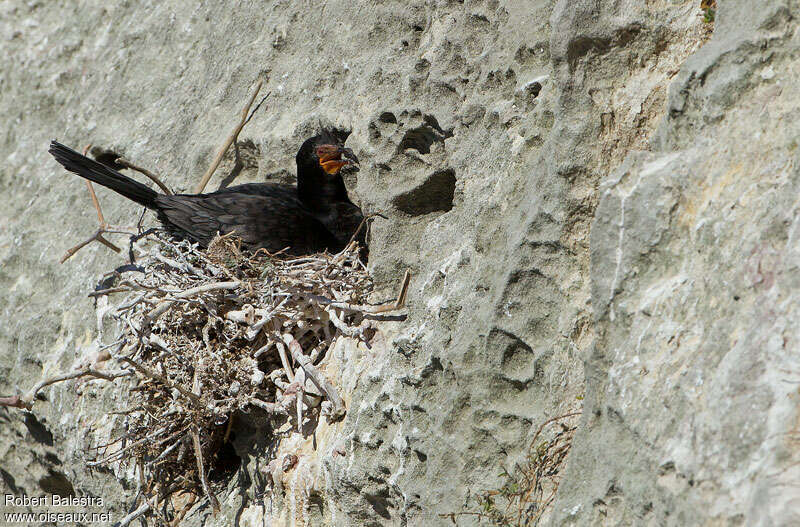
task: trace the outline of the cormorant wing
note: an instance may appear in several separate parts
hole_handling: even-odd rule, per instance
[[[234,232],[250,250],[262,248],[274,253],[289,246],[291,254],[307,254],[327,250],[338,251],[338,241],[321,222],[309,213],[296,198],[280,194],[258,195],[229,191],[202,195],[161,195],[157,198],[159,218],[168,229],[207,246],[217,233],[224,234]]]

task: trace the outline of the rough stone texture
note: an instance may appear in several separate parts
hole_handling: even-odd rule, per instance
[[[714,38],[686,61],[670,87],[665,117],[660,123],[649,153],[632,153],[601,185],[591,238],[591,277],[596,339],[587,358],[587,393],[583,427],[573,449],[556,508],[560,525],[793,525],[800,522],[797,494],[791,490],[798,480],[796,427],[798,357],[797,200],[800,177],[797,170],[797,4],[784,2],[724,2],[717,17]]]
[[[414,271],[408,322],[387,323],[371,351],[342,341],[326,370],[342,387],[349,410],[344,422],[318,430],[316,451],[310,439],[288,438],[278,452],[300,452],[300,462],[274,497],[264,493],[269,448],[260,429],[238,429],[236,447],[244,462],[216,520],[205,507],[188,518],[192,523],[262,525],[266,516],[277,525],[445,525],[438,515],[461,510],[467,493],[497,486],[499,467],[520,460],[538,423],[584,403],[584,416],[550,520],[555,525],[675,524],[776,525],[796,523],[791,485],[797,478],[795,430],[797,400],[796,264],[797,124],[795,1],[722,1],[711,39],[695,1],[524,0],[446,2],[273,2],[231,6],[157,2],[111,6],[10,2],[0,4],[0,118],[0,182],[5,205],[0,212],[0,393],[26,389],[44,375],[71,367],[93,353],[110,331],[85,295],[99,275],[121,260],[102,246],[88,247],[63,266],[57,263],[64,251],[97,228],[83,182],[59,169],[46,152],[48,139],[107,147],[159,173],[177,190],[191,190],[232,125],[256,77],[264,78],[269,101],[239,138],[244,167],[234,181],[292,180],[294,150],[323,121],[353,130],[348,143],[361,159],[362,171],[347,183],[362,207],[388,215],[373,226],[370,265],[384,299],[408,267]],[[100,415],[125,393],[93,381],[76,399],[74,383],[51,388],[31,416],[0,409],[1,488],[31,495],[65,488],[106,497],[119,519],[133,492],[131,475],[87,471],[86,447],[113,426]],[[107,220],[130,225],[137,208],[100,189]],[[233,168],[230,158],[211,184],[218,185]]]

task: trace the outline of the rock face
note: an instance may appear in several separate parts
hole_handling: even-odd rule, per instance
[[[601,183],[590,243],[593,318],[596,336],[586,359],[587,397],[582,431],[574,446],[556,508],[557,524],[790,525],[800,521],[797,495],[787,490],[798,478],[796,438],[798,350],[797,315],[797,200],[799,180],[796,163],[798,93],[790,74],[796,66],[796,12],[782,2],[725,2],[717,17],[714,38],[686,60],[670,85],[665,112],[647,152],[633,152]]]
[[[294,150],[322,122],[353,130],[347,143],[361,159],[361,172],[347,184],[362,208],[387,215],[373,224],[370,263],[381,299],[389,297],[407,268],[413,271],[408,321],[387,323],[371,351],[343,341],[332,357],[349,409],[344,422],[319,430],[319,445],[288,438],[279,448],[302,453],[282,493],[268,492],[261,467],[270,459],[262,435],[241,431],[235,445],[243,463],[216,521],[202,508],[186,517],[188,523],[303,525],[446,525],[445,514],[462,511],[467,495],[501,485],[500,470],[521,460],[539,423],[583,406],[583,416],[548,521],[554,525],[786,525],[798,523],[796,423],[800,366],[798,320],[797,161],[797,4],[785,0],[721,1],[715,21],[704,21],[697,1],[641,2],[583,0],[454,2],[277,2],[245,6],[126,3],[101,7],[11,1],[0,4],[0,118],[0,184],[5,205],[0,211],[0,395],[27,389],[43,377],[85,362],[113,333],[85,296],[100,275],[123,260],[96,244],[59,266],[60,255],[97,229],[84,183],[61,170],[45,151],[52,137],[78,148],[90,142],[152,169],[178,191],[191,190],[234,123],[257,77],[271,96],[240,135],[241,169],[234,170],[231,155],[211,183],[292,179]],[[133,473],[90,472],[85,465],[87,445],[111,426],[101,418],[125,391],[94,382],[53,386],[29,415],[0,408],[0,489],[17,494],[68,493],[101,496],[119,520],[136,495]],[[139,218],[136,206],[99,189],[107,221],[130,226]]]

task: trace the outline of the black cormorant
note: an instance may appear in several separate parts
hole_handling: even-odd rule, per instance
[[[110,167],[83,155],[55,141],[51,142],[49,151],[62,166],[82,177],[106,187],[156,212],[160,221],[169,232],[181,239],[188,239],[206,247],[217,233],[224,234],[235,232],[246,249],[255,250],[262,248],[274,253],[286,248],[289,254],[299,255],[325,251],[337,252],[343,249],[363,220],[362,211],[349,199],[341,173],[344,166],[357,167],[358,160],[351,150],[344,147],[342,139],[333,131],[326,130],[304,142],[297,154],[297,186],[269,183],[244,184],[205,194],[160,194]],[[364,245],[364,228],[359,232],[359,241]]]

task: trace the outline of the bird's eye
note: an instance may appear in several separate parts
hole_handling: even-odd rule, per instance
[[[331,144],[324,144],[316,147],[315,152],[316,155],[320,160],[322,162],[341,157],[341,149],[339,146]]]

